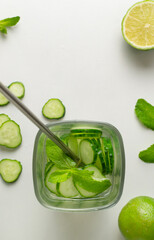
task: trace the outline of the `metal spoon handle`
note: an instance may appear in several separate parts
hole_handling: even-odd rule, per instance
[[[27,117],[44,133],[59,147],[70,157],[75,161],[78,162],[79,160],[79,159],[64,143],[55,135],[51,132],[49,128],[34,115],[33,112],[28,109],[15,95],[11,93],[7,87],[5,87],[0,81],[0,92],[9,100]]]

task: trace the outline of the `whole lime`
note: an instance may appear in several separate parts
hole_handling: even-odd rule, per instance
[[[134,198],[127,203],[120,212],[118,222],[120,230],[124,237],[128,240],[154,240],[154,198],[149,197],[145,196],[142,196]]]

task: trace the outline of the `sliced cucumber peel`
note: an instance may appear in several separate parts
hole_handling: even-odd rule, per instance
[[[0,126],[0,145],[10,148],[14,148],[18,147],[21,143],[22,141],[22,137],[19,125],[15,122],[13,120],[9,120],[5,122]]]
[[[6,159],[2,159],[0,162],[0,173],[2,178],[5,182],[10,183],[14,182],[18,179],[20,175],[22,170],[22,166],[20,162],[16,160]]]
[[[43,116],[49,119],[58,119],[62,118],[65,114],[65,108],[61,100],[52,98],[53,99],[49,99],[45,104],[42,109],[42,112]]]
[[[4,106],[8,104],[9,102],[9,101],[1,92],[0,95],[0,106]]]
[[[25,88],[23,84],[24,83],[18,82],[15,82],[11,83],[8,87],[8,88],[14,95],[20,99],[24,97],[25,93]]]
[[[0,126],[5,122],[9,120],[10,120],[9,116],[5,114],[0,114]]]

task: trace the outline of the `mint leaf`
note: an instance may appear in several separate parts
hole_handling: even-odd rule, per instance
[[[138,100],[135,107],[135,111],[136,115],[140,121],[141,122],[147,127],[153,130],[154,130],[154,106],[153,106],[145,100],[143,99],[138,99]]]
[[[56,144],[49,139],[47,139],[46,144],[46,153],[48,158],[59,168],[72,168],[76,166],[76,163],[61,150]]]
[[[20,17],[19,16],[15,16],[17,17],[8,18],[1,20],[0,21],[0,32],[4,33],[2,34],[7,34],[7,31],[6,27],[10,27],[16,25],[20,19]]]
[[[5,27],[1,27],[0,25],[0,32],[5,33],[3,34],[7,34],[7,29]]]
[[[74,171],[73,174],[73,179],[75,183],[79,185],[79,186],[87,191],[96,193],[98,194],[104,191],[111,186],[111,184],[110,180],[104,177],[99,179],[100,178],[95,178],[92,176],[93,172],[91,171],[84,170],[80,170],[80,172]]]
[[[139,153],[139,158],[143,161],[149,163],[154,163],[154,144],[152,145],[148,148],[149,149],[144,150]]]
[[[71,170],[58,170],[52,173],[51,174],[48,180],[50,182],[54,183],[58,183],[66,181],[70,176],[71,178],[72,172],[71,174]]]
[[[19,16],[15,16],[17,17],[8,18],[1,20],[0,21],[0,26],[7,27],[13,26],[17,24],[20,19],[20,17]]]

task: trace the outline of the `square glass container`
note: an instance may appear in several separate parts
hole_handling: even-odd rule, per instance
[[[70,129],[75,128],[94,128],[102,130],[102,136],[109,137],[111,140],[113,146],[114,156],[114,166],[111,178],[112,183],[111,187],[101,194],[97,196],[90,198],[69,198],[59,197],[52,193],[45,187],[44,180],[44,171],[47,160],[45,148],[47,136],[39,130],[35,140],[33,156],[33,176],[34,188],[36,197],[41,204],[46,207],[53,210],[66,211],[72,211],[81,212],[97,210],[108,208],[116,204],[119,200],[122,194],[124,182],[125,168],[125,159],[123,143],[122,138],[118,130],[112,125],[107,123],[83,121],[71,121],[69,122],[63,122],[51,124],[47,125],[52,132],[56,135],[59,136],[70,133]]]

